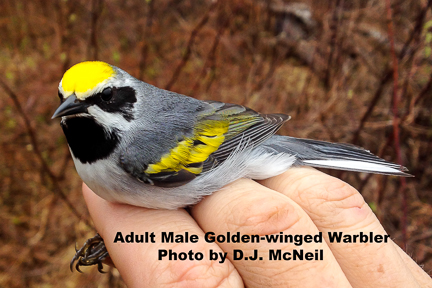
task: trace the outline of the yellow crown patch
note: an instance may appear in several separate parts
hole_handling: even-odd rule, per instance
[[[91,95],[87,92],[89,92],[95,89],[99,84],[103,84],[106,80],[110,78],[115,74],[115,70],[108,64],[103,62],[97,61],[88,61],[86,62],[78,63],[65,72],[61,83],[61,87],[64,93],[65,98],[69,96],[74,92],[78,99],[84,99]]]

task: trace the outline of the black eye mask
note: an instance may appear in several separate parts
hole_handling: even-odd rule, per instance
[[[114,87],[107,87],[101,92],[86,99],[85,102],[90,105],[96,105],[106,112],[113,113],[120,113],[128,121],[133,120],[132,108],[137,100],[136,93],[134,89],[130,87],[122,87],[118,88]]]

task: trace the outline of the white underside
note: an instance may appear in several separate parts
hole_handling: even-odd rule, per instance
[[[184,185],[173,188],[168,188],[153,186],[140,182],[133,178],[117,165],[113,159],[100,160],[92,164],[82,164],[79,160],[74,159],[77,170],[83,180],[96,194],[105,199],[112,202],[117,202],[150,208],[174,209],[194,204],[200,201],[203,197],[211,194],[226,185],[240,178],[264,179],[278,175],[289,169],[295,161],[295,157],[293,156],[281,153],[276,155],[265,151],[266,150],[259,147],[256,148],[243,150],[239,148],[226,160],[218,167],[202,174],[192,181]]]

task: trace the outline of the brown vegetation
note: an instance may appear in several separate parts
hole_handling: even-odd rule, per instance
[[[387,1],[391,6],[386,8],[386,1],[357,0],[299,1],[310,6],[285,9],[282,1],[239,0],[235,1],[149,0],[145,1],[91,0],[43,1],[3,0],[0,4],[0,167],[0,287],[57,286],[66,287],[122,286],[118,273],[112,269],[108,275],[99,275],[95,269],[85,269],[86,274],[70,273],[68,265],[74,251],[72,245],[93,235],[94,231],[80,191],[81,181],[74,169],[64,137],[57,120],[49,120],[57,105],[57,85],[64,71],[72,65],[83,60],[102,60],[120,67],[137,77],[157,86],[202,99],[210,99],[243,104],[261,112],[280,112],[290,114],[293,118],[282,128],[281,133],[298,137],[353,143],[367,148],[388,160],[403,163],[415,177],[407,179],[405,185],[400,178],[330,171],[360,190],[393,239],[430,272],[432,268],[432,234],[430,228],[432,221],[432,69],[431,47],[432,39],[431,0]],[[296,9],[312,12],[311,17],[302,19],[296,13]]]

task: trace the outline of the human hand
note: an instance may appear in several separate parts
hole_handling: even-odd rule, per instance
[[[375,236],[387,234],[361,195],[353,188],[340,180],[310,168],[293,168],[281,175],[259,182],[246,179],[238,180],[203,200],[192,208],[190,214],[183,209],[175,210],[157,210],[107,202],[93,193],[87,186],[83,185],[83,193],[97,230],[103,238],[112,259],[128,287],[140,287],[145,283],[150,287],[170,286],[201,287],[407,287],[432,287],[432,280],[416,263],[391,240],[386,243],[329,243],[328,232],[341,232],[348,235],[373,232]],[[206,231],[211,231],[218,235],[239,232],[243,235],[268,235],[272,234],[315,235],[321,230],[324,242],[320,243],[306,243],[300,246],[290,243],[269,243],[265,240],[258,243],[208,243],[203,239]],[[302,248],[305,252],[323,251],[323,260],[269,260],[269,249],[291,252]],[[113,243],[118,231],[125,235],[133,231],[136,235],[154,231],[156,238],[155,243]],[[190,251],[203,253],[203,260],[158,260],[158,249],[172,250],[177,253]],[[198,243],[161,243],[160,236],[162,232],[186,233],[198,235]],[[255,249],[264,260],[233,260],[233,249],[242,250],[245,255],[253,255]],[[218,252],[228,252],[228,259],[223,263],[209,259],[209,249]]]

